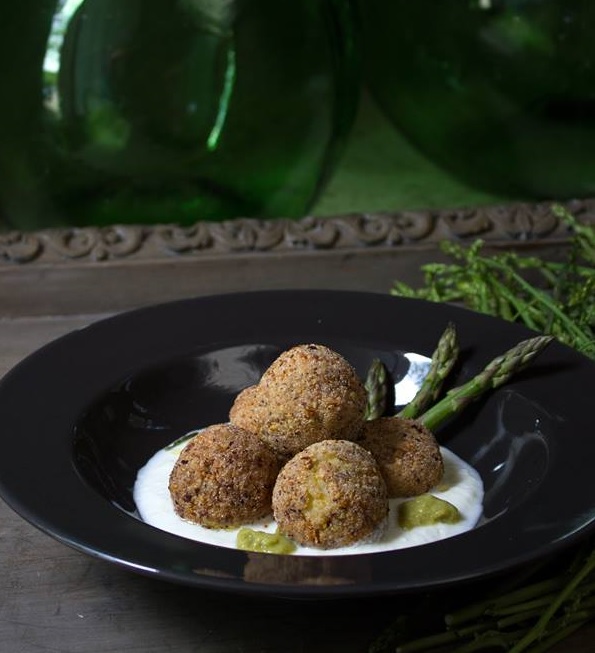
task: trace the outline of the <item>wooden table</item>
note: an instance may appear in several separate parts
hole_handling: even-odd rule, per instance
[[[329,653],[367,653],[370,645],[393,620],[403,605],[403,599],[365,599],[335,602],[277,601],[215,593],[176,586],[134,574],[66,547],[33,527],[0,501],[0,651],[8,653],[33,653],[37,651],[58,651],[62,653],[106,653],[132,651],[143,653],[196,652],[207,653]],[[48,341],[106,316],[102,314],[17,317],[0,320],[0,377],[24,357]],[[586,627],[553,649],[553,653],[592,653],[595,649],[595,623]]]
[[[366,651],[368,642],[379,632],[391,615],[389,609],[364,609],[365,602],[336,605],[304,602],[276,602],[244,598],[189,589],[139,576],[73,550],[41,533],[0,502],[0,651],[8,653],[30,653],[44,651],[99,653],[133,651],[144,653],[201,651],[213,653],[300,651]],[[0,320],[0,376],[25,356],[49,340],[85,325],[106,315],[73,315],[6,319]]]
[[[198,247],[196,229],[173,234],[170,229],[71,233],[17,234],[0,241],[0,377],[23,358],[48,341],[114,313],[145,304],[193,295],[289,285],[335,288],[350,287],[386,292],[395,277],[411,282],[421,279],[418,266],[439,256],[437,244],[443,237],[473,238],[479,225],[492,248],[525,248],[555,255],[563,250],[563,237],[556,225],[544,236],[518,238],[510,225],[529,225],[529,231],[543,224],[544,207],[507,208],[506,216],[516,215],[515,220],[502,220],[502,209],[489,208],[475,211],[361,216],[270,226],[249,224],[232,236],[220,226],[209,227],[210,245]],[[134,651],[141,653],[191,652],[218,653],[329,653],[364,653],[410,599],[364,599],[335,602],[283,601],[233,596],[171,585],[135,574],[70,549],[31,526],[0,501],[0,652],[13,653],[56,651],[67,653],[100,653]],[[556,653],[592,653],[595,649],[595,624],[585,627],[552,650]],[[575,206],[586,220],[594,219],[590,203]],[[266,247],[262,243],[275,229],[279,232]]]
[[[253,221],[179,229],[169,225],[153,228],[135,227],[3,234],[0,227],[0,376],[44,343],[103,317],[138,306],[191,296],[251,289],[302,287],[350,289],[388,292],[395,278],[414,284],[421,280],[420,265],[440,259],[439,242],[447,237],[465,243],[481,235],[492,250],[512,249],[560,257],[566,236],[546,205],[495,206],[493,198],[450,179],[411,148],[365,99],[343,164],[317,207],[317,217],[296,222],[272,221],[264,225]],[[139,576],[71,549],[35,529],[0,501],[0,653],[33,653],[44,650],[65,653],[280,653],[363,653],[410,600],[383,599],[333,602],[275,601],[198,591]],[[554,653],[594,653],[595,623],[557,646]],[[585,220],[595,224],[595,204],[578,201],[571,208]],[[399,213],[385,211],[389,207],[403,207]]]

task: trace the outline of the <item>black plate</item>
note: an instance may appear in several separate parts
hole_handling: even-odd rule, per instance
[[[255,381],[280,350],[301,342],[323,343],[346,355],[363,377],[373,357],[381,357],[397,380],[407,372],[407,351],[430,356],[448,321],[456,323],[462,350],[458,381],[476,373],[490,360],[532,333],[525,328],[451,306],[358,292],[297,290],[244,293],[193,299],[141,309],[104,320],[52,342],[20,363],[0,383],[0,491],[7,502],[28,521],[67,545],[138,572],[189,585],[235,591],[315,598],[394,593],[432,588],[491,575],[560,550],[593,530],[595,506],[591,475],[595,451],[591,414],[595,367],[590,360],[555,342],[524,372],[438,431],[440,441],[478,468],[486,487],[484,522],[474,531],[436,543],[389,553],[327,557],[258,555],[197,543],[153,528],[137,518],[131,492],[136,472],[154,452],[189,429],[225,420],[235,393]]]

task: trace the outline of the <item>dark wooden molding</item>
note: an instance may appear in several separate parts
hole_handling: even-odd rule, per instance
[[[468,242],[481,237],[488,247],[500,249],[528,249],[554,255],[562,249],[569,236],[568,226],[555,215],[549,202],[434,210],[352,214],[333,217],[306,217],[300,220],[261,220],[242,218],[221,222],[200,222],[188,227],[172,224],[50,229],[33,232],[9,231],[0,233],[0,309],[5,316],[93,312],[122,309],[194,295],[254,289],[302,287],[353,288],[387,292],[396,278],[413,284],[421,278],[420,267],[427,262],[441,258],[439,243],[446,239]],[[595,225],[595,200],[578,200],[564,204],[580,222]]]
[[[434,211],[405,211],[390,213],[353,214],[334,217],[306,217],[300,220],[262,220],[243,218],[221,222],[199,222],[189,227],[166,224],[154,226],[123,226],[52,229],[30,232],[11,231],[0,234],[0,266],[48,263],[119,260],[143,260],[167,257],[224,256],[248,252],[288,252],[354,249],[372,247],[392,247],[434,244],[445,238],[464,240],[479,237],[486,240],[514,245],[548,238],[565,236],[566,228],[554,214],[549,203],[517,204]],[[595,200],[569,202],[569,207],[580,220],[595,221]]]

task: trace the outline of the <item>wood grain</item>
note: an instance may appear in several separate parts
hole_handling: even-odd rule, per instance
[[[143,577],[69,548],[33,527],[0,501],[0,651],[8,653],[36,653],[40,651],[67,653],[195,653],[367,653],[371,644],[411,600],[392,598],[313,602],[249,598],[186,588]],[[24,357],[48,341],[107,316],[103,314],[0,319],[0,377]],[[595,649],[595,624],[590,624],[554,648],[550,653],[592,653]]]

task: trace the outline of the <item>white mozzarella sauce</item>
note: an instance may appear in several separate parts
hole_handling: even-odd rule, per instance
[[[461,516],[461,520],[453,524],[441,523],[404,530],[398,524],[398,505],[407,499],[391,499],[387,520],[382,529],[366,540],[350,546],[325,550],[297,545],[294,554],[311,555],[328,555],[363,554],[387,551],[421,545],[454,536],[474,528],[482,515],[483,483],[476,470],[448,449],[442,448],[445,470],[443,481],[429,493],[456,506]],[[168,486],[170,473],[186,441],[172,447],[160,450],[139,470],[134,487],[134,498],[140,517],[148,524],[176,535],[208,544],[229,548],[236,548],[236,538],[239,529],[209,529],[182,519],[175,512]],[[244,526],[273,534],[276,530],[276,524],[272,517]]]

